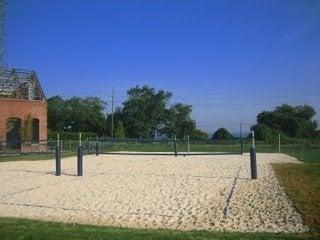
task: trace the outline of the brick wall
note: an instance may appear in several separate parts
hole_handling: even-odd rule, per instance
[[[20,118],[22,123],[28,114],[31,114],[32,118],[36,118],[39,119],[39,140],[47,140],[47,103],[44,101],[33,101],[13,99],[0,99],[0,140],[5,141],[6,139],[6,135],[7,131],[6,127],[7,119],[10,118]]]

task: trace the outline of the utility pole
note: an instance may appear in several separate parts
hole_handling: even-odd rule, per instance
[[[5,42],[6,34],[5,24],[6,10],[6,1],[4,0],[0,0],[0,76],[2,76],[3,69],[5,65],[6,61],[6,40]],[[0,78],[0,82],[1,84],[1,80]],[[0,88],[2,88],[1,85]]]
[[[114,90],[112,86],[111,104],[112,111],[111,118],[111,138],[115,137],[114,136]]]

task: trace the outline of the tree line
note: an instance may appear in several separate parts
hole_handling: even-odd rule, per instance
[[[291,139],[305,139],[320,138],[320,132],[318,129],[318,123],[314,119],[316,112],[313,107],[308,105],[296,106],[291,106],[287,104],[283,104],[283,105],[276,107],[275,110],[269,111],[263,111],[257,115],[257,124],[250,128],[255,131],[255,135],[256,139],[268,142],[275,142],[280,134],[283,141],[288,141]]]
[[[54,96],[48,99],[48,128],[52,131],[77,132],[93,132],[100,136],[116,137],[120,138],[124,137],[133,138],[153,138],[163,136],[171,138],[175,136],[178,138],[184,138],[188,135],[194,139],[208,139],[208,134],[196,128],[196,122],[191,118],[192,106],[181,103],[169,104],[173,93],[162,90],[157,90],[149,86],[137,86],[127,90],[127,98],[122,104],[122,106],[116,108],[113,115],[114,129],[111,133],[112,118],[111,113],[105,113],[106,103],[99,98],[93,97],[73,97],[69,99],[64,99],[59,96]]]
[[[137,86],[127,90],[127,97],[121,105],[114,110],[113,119],[114,124],[113,133],[111,132],[112,118],[111,113],[105,113],[106,103],[99,98],[93,97],[73,97],[68,99],[64,99],[59,96],[54,96],[48,99],[48,126],[51,131],[70,132],[83,132],[94,133],[100,136],[123,138],[146,138],[165,137],[172,138],[175,136],[180,139],[186,138],[188,134],[191,139],[210,139],[207,133],[196,128],[196,122],[191,116],[193,106],[182,103],[177,103],[171,104],[172,93],[164,90],[158,90],[149,86]],[[317,122],[313,119],[316,113],[312,107],[307,105],[299,106],[292,106],[284,104],[271,111],[263,111],[257,115],[257,124],[250,128],[255,131],[255,136],[257,140],[272,142],[276,141],[280,133],[283,139],[296,138],[319,138],[319,132]],[[220,128],[213,134],[212,139],[221,139],[228,140],[235,138],[226,128]]]

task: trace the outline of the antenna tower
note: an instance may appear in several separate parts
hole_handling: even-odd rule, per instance
[[[0,0],[0,71],[2,71],[2,68],[5,67],[6,61],[6,43],[5,39],[6,35],[5,26],[5,16],[6,18],[5,9],[5,0]]]

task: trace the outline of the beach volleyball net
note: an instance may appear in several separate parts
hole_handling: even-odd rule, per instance
[[[204,140],[182,139],[142,139],[108,138],[101,139],[89,140],[87,149],[89,149],[89,153],[104,154],[125,154],[140,155],[144,154],[153,155],[198,155],[221,154],[242,154],[243,148],[241,139],[235,140]]]

